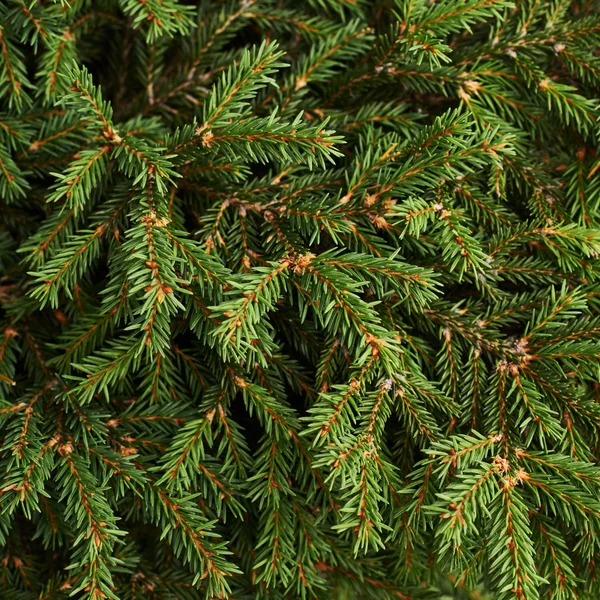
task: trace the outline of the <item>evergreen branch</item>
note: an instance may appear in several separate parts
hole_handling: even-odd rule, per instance
[[[23,104],[28,102],[29,98],[26,91],[30,84],[26,76],[26,68],[23,61],[24,57],[19,48],[15,46],[8,36],[8,31],[4,25],[0,27],[0,55],[2,59],[0,70],[0,97],[8,96],[9,107],[14,106],[19,109]]]
[[[159,0],[120,0],[119,3],[124,13],[132,18],[132,27],[138,27],[143,24],[149,26],[145,36],[148,43],[153,43],[158,38],[163,35],[173,36],[175,33],[186,34],[192,25],[190,8],[175,1],[163,2]]]
[[[276,72],[278,68],[285,66],[280,60],[283,54],[277,50],[277,43],[264,44],[250,52],[246,51],[240,61],[239,65],[235,65],[222,75],[203,111],[203,122],[197,135],[225,125],[232,119],[243,116],[247,111],[249,100],[255,96],[258,90],[267,85],[274,83],[270,76]],[[174,148],[177,153],[183,149],[180,145]]]
[[[216,537],[212,531],[213,523],[206,521],[193,501],[195,496],[172,496],[153,482],[146,494],[147,500],[159,509],[153,520],[162,527],[162,537],[167,539],[173,547],[177,555],[182,557],[190,566],[195,574],[194,585],[205,580],[207,595],[217,598],[226,598],[230,590],[226,577],[236,573],[237,569],[223,557],[228,555],[221,542],[213,542],[207,538]]]
[[[537,572],[534,549],[531,539],[531,531],[528,523],[527,508],[523,500],[522,495],[517,487],[519,474],[515,476],[506,478],[500,495],[503,511],[498,513],[492,532],[492,539],[498,540],[490,546],[490,555],[493,560],[492,567],[496,572],[498,583],[502,590],[501,597],[506,598],[526,599],[538,597],[537,587],[542,581]],[[511,566],[510,570],[503,568],[507,561]]]
[[[104,498],[95,478],[83,460],[75,453],[71,442],[65,442],[57,448],[62,457],[58,480],[62,490],[62,497],[67,498],[67,515],[73,515],[78,525],[78,536],[74,545],[75,549],[70,567],[75,571],[77,577],[74,592],[85,592],[87,598],[94,600],[105,598],[118,599],[114,592],[111,568],[119,564],[112,554],[113,545],[124,533],[117,528],[114,513]]]

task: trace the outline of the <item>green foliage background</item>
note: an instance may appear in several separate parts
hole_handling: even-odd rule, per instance
[[[260,0],[187,2],[174,0],[4,0],[0,5],[0,597],[7,600],[112,599],[389,599],[590,600],[600,597],[598,571],[600,543],[599,393],[600,157],[597,152],[600,78],[600,4],[593,0]]]

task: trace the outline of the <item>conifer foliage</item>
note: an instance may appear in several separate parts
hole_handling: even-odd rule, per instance
[[[10,600],[385,599],[589,600],[600,597],[600,386],[600,156],[597,151],[600,83],[600,3],[595,0],[92,0],[3,0],[0,7],[0,598]]]

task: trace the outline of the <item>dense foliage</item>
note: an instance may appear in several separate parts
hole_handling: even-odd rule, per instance
[[[9,600],[110,599],[423,599],[566,600],[600,598],[600,405],[600,156],[597,152],[600,80],[600,3],[594,0],[200,0],[4,0],[0,5],[0,598]]]

